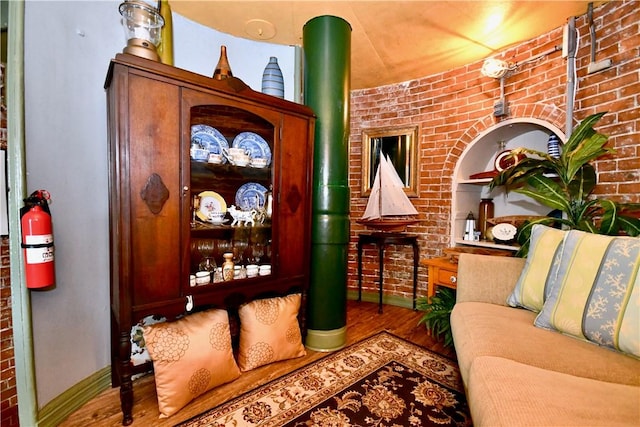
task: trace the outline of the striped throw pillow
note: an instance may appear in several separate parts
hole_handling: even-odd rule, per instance
[[[535,325],[547,329],[557,330],[566,334],[623,352],[640,358],[640,238],[628,237],[606,236],[571,230],[566,236],[556,277],[551,285],[551,291],[541,311],[535,321]]]
[[[560,249],[566,232],[536,223],[532,228],[529,253],[520,277],[513,291],[506,301],[511,307],[521,307],[531,311],[538,312],[542,309],[546,296],[549,292],[549,285],[559,262]]]

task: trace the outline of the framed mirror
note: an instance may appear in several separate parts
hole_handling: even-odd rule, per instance
[[[362,137],[362,166],[361,189],[363,197],[367,197],[370,193],[380,159],[381,152],[388,156],[404,185],[404,191],[410,197],[417,197],[417,160],[418,126],[399,127],[368,129],[363,130]]]

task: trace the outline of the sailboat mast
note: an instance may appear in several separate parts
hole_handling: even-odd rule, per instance
[[[382,216],[382,211],[383,208],[382,203],[382,191],[381,191],[383,187],[382,184],[382,174],[379,174],[379,186],[380,190],[378,200],[377,198],[378,208],[378,212],[380,216],[381,218]],[[380,149],[379,154],[378,171],[381,167],[381,163],[385,160],[383,152]]]

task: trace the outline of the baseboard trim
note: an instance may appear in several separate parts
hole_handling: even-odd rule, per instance
[[[413,299],[395,295],[383,295],[383,304],[388,305],[392,305],[412,309],[413,307]],[[379,294],[371,292],[362,292],[362,301],[375,303],[379,303]],[[348,290],[347,295],[347,299],[352,300],[358,300],[358,290]]]
[[[107,366],[86,378],[73,386],[46,404],[38,413],[38,427],[53,427],[57,426],[71,414],[103,391],[111,387],[111,366]]]

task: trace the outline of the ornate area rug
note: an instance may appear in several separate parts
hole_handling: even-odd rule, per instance
[[[471,421],[457,365],[454,361],[411,343],[387,332],[382,332],[334,353],[178,425],[182,427],[213,426],[377,426],[411,427],[443,425],[470,426]]]

